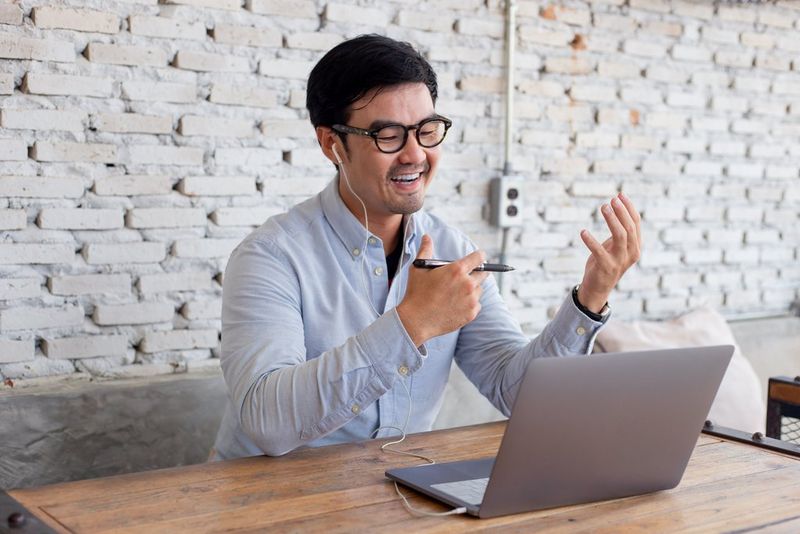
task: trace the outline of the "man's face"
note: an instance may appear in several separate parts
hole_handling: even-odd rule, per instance
[[[363,200],[371,223],[385,224],[421,209],[426,191],[435,173],[440,154],[440,145],[433,148],[423,148],[418,143],[414,131],[410,131],[405,145],[399,152],[388,154],[379,151],[372,138],[359,135],[347,134],[347,151],[337,140],[337,150],[343,161],[344,172],[340,171],[339,191],[348,208],[363,222],[363,207],[350,190],[350,188]],[[388,124],[414,125],[435,115],[434,106],[429,92],[424,83],[413,83],[384,88],[380,92],[372,91],[352,105],[347,125],[368,130]],[[351,187],[344,180],[345,171]]]

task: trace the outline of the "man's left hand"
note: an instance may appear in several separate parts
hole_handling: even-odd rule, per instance
[[[639,260],[641,249],[641,218],[630,199],[621,192],[608,203],[602,206],[601,211],[611,233],[610,237],[601,244],[594,238],[588,230],[582,230],[580,234],[582,240],[591,252],[586,264],[583,279],[578,290],[578,299],[581,304],[592,312],[599,313],[606,303],[611,292],[626,271]]]

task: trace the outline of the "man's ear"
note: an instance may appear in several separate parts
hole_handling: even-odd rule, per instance
[[[333,151],[334,144],[339,143],[339,147],[337,151],[340,157],[344,157],[339,136],[334,130],[329,127],[323,126],[318,126],[315,130],[318,142],[326,158],[330,160],[335,165],[337,165],[337,158]]]

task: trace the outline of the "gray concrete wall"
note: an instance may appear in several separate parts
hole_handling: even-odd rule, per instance
[[[102,384],[80,383],[29,392],[0,393],[0,489],[4,490],[204,462],[207,457],[221,417],[226,395],[223,381],[218,373],[200,375],[176,375],[155,380],[133,380]]]

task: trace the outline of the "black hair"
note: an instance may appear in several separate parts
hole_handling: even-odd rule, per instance
[[[349,118],[350,106],[372,90],[408,83],[425,83],[435,104],[438,92],[436,75],[430,64],[408,43],[375,34],[359,36],[339,44],[325,54],[312,70],[308,79],[306,105],[309,112],[310,120],[314,127],[346,123]]]

